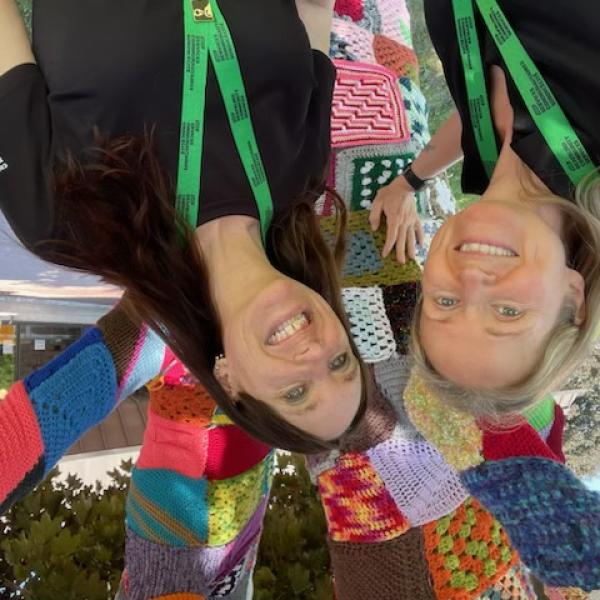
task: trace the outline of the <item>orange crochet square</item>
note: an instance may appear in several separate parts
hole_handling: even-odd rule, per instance
[[[469,497],[457,510],[443,518],[423,526],[426,555],[429,565],[437,598],[451,600],[472,600],[496,583],[519,560],[517,554],[511,547],[507,536],[497,520],[475,500]]]
[[[150,392],[151,410],[161,417],[177,422],[186,423],[201,427],[209,425],[216,407],[215,402],[204,388],[199,385],[172,385],[166,384],[161,387]]]
[[[319,478],[319,488],[329,527],[329,533],[332,540],[339,542],[373,543],[389,540],[397,537],[408,530],[410,526],[405,516],[401,513],[382,480],[365,455],[354,453],[349,453],[341,456],[336,467],[321,474]]]

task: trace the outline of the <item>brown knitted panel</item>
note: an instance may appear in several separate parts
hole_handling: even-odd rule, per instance
[[[367,383],[368,389],[367,393],[368,403],[365,415],[354,431],[343,438],[340,445],[341,452],[362,453],[374,446],[390,438],[397,422],[396,415],[390,403],[386,401],[375,382],[372,367],[369,367],[369,379]]]
[[[414,528],[392,540],[374,544],[344,543],[329,541],[330,550],[334,575],[337,600],[436,600],[430,581],[429,572],[424,555],[422,534],[420,528]]]
[[[112,355],[118,376],[118,381],[121,382],[134,353],[135,347],[140,335],[141,329],[141,325],[135,324],[125,310],[121,303],[116,306],[116,307],[99,320],[97,325],[104,337],[108,349]]]

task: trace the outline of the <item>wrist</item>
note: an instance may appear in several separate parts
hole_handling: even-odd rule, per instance
[[[411,164],[405,169],[401,175],[404,180],[412,192],[417,192],[424,188],[428,183],[427,179],[420,177],[418,173],[413,170],[413,165]]]

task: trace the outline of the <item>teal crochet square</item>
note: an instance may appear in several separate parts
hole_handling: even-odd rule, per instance
[[[368,231],[358,231],[350,234],[347,244],[347,256],[342,277],[357,277],[372,272],[376,272],[383,268],[383,262],[377,249],[373,236]]]

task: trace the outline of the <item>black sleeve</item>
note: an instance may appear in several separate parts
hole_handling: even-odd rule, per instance
[[[51,119],[47,101],[48,94],[43,76],[38,66],[34,64],[23,64],[12,69],[0,77],[0,207],[17,236],[24,245],[32,249],[36,242],[50,238],[54,223],[54,203],[51,185],[51,142],[52,136]]]

